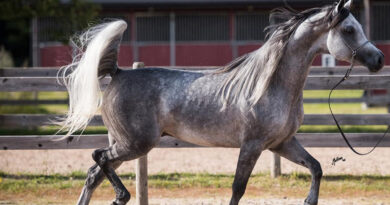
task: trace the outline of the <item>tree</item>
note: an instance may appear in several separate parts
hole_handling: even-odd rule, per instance
[[[69,35],[74,32],[86,27],[90,21],[96,18],[99,12],[100,8],[98,5],[81,0],[70,0],[66,1],[54,0],[14,0],[10,1],[0,1],[0,46],[4,46],[6,50],[10,51],[16,67],[24,64],[27,59],[29,66],[32,62],[28,60],[29,57],[31,41],[30,36],[30,24],[32,18],[54,18],[58,25],[50,29],[50,37],[52,40],[59,41],[63,43],[68,43]]]

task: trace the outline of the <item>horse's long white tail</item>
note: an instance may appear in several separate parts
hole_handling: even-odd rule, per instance
[[[63,138],[67,137],[76,131],[80,130],[84,130],[102,103],[102,98],[99,84],[98,77],[117,70],[117,55],[119,46],[123,33],[127,27],[126,21],[118,20],[107,23],[100,24],[89,29],[78,37],[76,43],[79,54],[74,58],[72,63],[61,68],[61,73],[69,94],[69,110],[65,119],[62,120],[58,123],[62,126],[61,131],[66,129],[67,133]]]

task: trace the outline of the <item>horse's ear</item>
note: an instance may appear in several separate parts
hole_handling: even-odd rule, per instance
[[[351,10],[353,7],[353,0],[349,0],[345,3],[344,7],[349,10]]]
[[[329,19],[330,20],[329,27],[332,28],[339,24],[342,21],[349,16],[350,12],[349,11],[349,7],[351,6],[352,0],[349,0],[346,5],[345,2],[345,0],[340,0],[338,4],[335,7]]]
[[[338,4],[337,4],[333,14],[335,15],[343,8],[345,4],[345,0],[340,0]]]

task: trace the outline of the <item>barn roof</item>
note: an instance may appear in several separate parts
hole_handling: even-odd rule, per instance
[[[100,4],[104,6],[113,7],[119,7],[146,8],[150,7],[163,8],[179,8],[186,7],[195,8],[193,7],[202,8],[213,8],[246,7],[250,6],[264,8],[273,8],[279,6],[283,6],[287,2],[290,6],[295,7],[306,7],[321,6],[327,4],[332,4],[337,0],[90,0],[88,1]],[[362,0],[354,0],[354,2],[358,4],[362,2]],[[65,4],[71,0],[60,0]]]

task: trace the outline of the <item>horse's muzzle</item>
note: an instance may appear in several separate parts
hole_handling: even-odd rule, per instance
[[[374,60],[374,64],[368,69],[372,72],[377,72],[383,68],[385,63],[385,61],[384,54],[379,50],[377,51],[379,51],[377,55],[375,56],[373,62]]]
[[[378,49],[377,48],[377,52],[369,53],[363,51],[362,53],[358,53],[357,58],[357,59],[360,63],[368,68],[370,72],[377,72],[383,68],[385,63],[385,61],[384,54]]]

